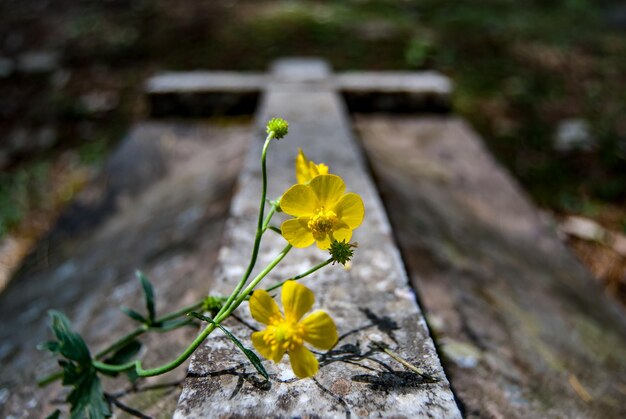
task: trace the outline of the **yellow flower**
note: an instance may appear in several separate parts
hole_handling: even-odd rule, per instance
[[[316,164],[308,159],[304,154],[300,148],[299,152],[296,158],[295,163],[296,179],[299,184],[305,184],[312,180],[315,177],[319,175],[328,174],[329,170],[328,166],[322,163]]]
[[[358,194],[352,193],[344,194],[345,188],[345,183],[339,176],[327,174],[315,177],[307,184],[301,184],[295,185],[288,189],[282,197],[280,203],[282,211],[295,217],[282,223],[281,228],[283,237],[292,245],[299,248],[309,247],[314,241],[320,249],[328,249],[333,240],[349,242],[352,235],[352,230],[357,228],[362,222],[364,215],[364,207],[362,199]]]
[[[268,326],[265,330],[253,333],[251,337],[254,347],[262,356],[275,362],[279,362],[287,351],[288,352],[292,369],[297,377],[302,378],[310,377],[316,374],[318,370],[318,362],[312,352],[303,346],[304,341],[322,350],[329,350],[335,345],[338,339],[336,327],[331,317],[323,311],[317,310],[303,319],[303,315],[311,309],[315,300],[313,292],[305,286],[293,281],[287,281],[282,288],[282,299],[285,315],[283,316],[273,298],[264,290],[256,290],[252,295],[249,302],[250,311],[254,319]]]

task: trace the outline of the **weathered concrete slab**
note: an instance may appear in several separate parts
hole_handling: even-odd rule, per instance
[[[180,418],[207,417],[290,417],[331,416],[461,417],[415,298],[410,287],[383,209],[354,141],[345,108],[339,96],[326,83],[311,81],[324,78],[323,66],[315,66],[313,71],[304,71],[300,62],[283,61],[274,69],[289,74],[289,82],[270,84],[264,95],[257,121],[257,131],[246,161],[229,219],[224,246],[221,250],[214,291],[226,293],[236,284],[245,267],[253,240],[261,181],[258,161],[264,133],[262,128],[270,117],[281,116],[290,122],[289,137],[271,145],[268,160],[271,197],[279,197],[295,180],[293,163],[298,147],[302,147],[311,159],[328,163],[332,172],[343,177],[349,189],[362,195],[366,209],[366,219],[353,238],[360,244],[351,271],[337,266],[328,267],[303,282],[316,293],[316,307],[325,309],[333,316],[342,337],[333,351],[318,355],[321,367],[315,379],[296,380],[286,358],[279,364],[263,362],[271,376],[269,385],[261,385],[253,369],[222,334],[212,334],[193,357],[175,417]],[[294,249],[263,283],[268,285],[295,275],[325,259],[328,255],[314,247],[306,249]],[[435,377],[436,382],[428,382],[384,354],[371,348],[372,338],[381,339],[406,360]],[[286,243],[279,235],[268,235],[263,242],[259,265],[266,265]],[[241,323],[229,320],[226,325],[249,347],[251,330]],[[236,315],[253,325],[245,303]],[[296,70],[290,73],[291,63]]]
[[[284,80],[283,75],[274,72],[268,75],[257,73],[247,73],[193,71],[195,72],[170,72],[157,75],[147,80],[145,89],[153,116],[179,115],[184,116],[201,116],[219,114],[252,114],[256,107],[259,95],[266,85],[276,80]],[[323,84],[327,87],[340,91],[345,98],[351,110],[362,112],[382,111],[397,112],[414,112],[421,111],[444,112],[450,109],[450,99],[453,88],[452,83],[446,76],[434,71],[412,72],[350,72],[325,76]],[[314,65],[311,60],[300,60],[308,65]]]
[[[238,72],[221,72],[193,71],[191,72],[170,72],[162,73],[147,80],[145,87],[146,92],[150,94],[179,93],[197,93],[219,91],[233,91],[237,92],[246,91],[259,91],[266,82],[268,78],[265,74],[256,73],[243,74]]]
[[[212,124],[177,124],[148,122],[137,125],[110,159],[99,178],[85,189],[64,215],[53,232],[38,248],[0,296],[0,365],[0,418],[27,418],[46,417],[67,394],[58,383],[43,389],[37,389],[35,380],[57,369],[56,362],[46,353],[35,350],[37,344],[50,339],[46,311],[53,308],[64,311],[94,350],[99,350],[134,327],[119,310],[120,305],[142,310],[142,293],[134,275],[134,269],[142,269],[155,284],[158,311],[173,310],[201,299],[210,289],[214,265],[234,183],[242,162],[241,154],[250,136],[248,125],[219,126]],[[180,392],[180,381],[184,376],[184,368],[162,377],[141,382],[139,392],[127,391],[128,384],[122,380],[105,382],[107,390],[117,393],[122,392],[121,401],[150,416],[171,417]],[[150,336],[143,340],[151,349],[142,356],[147,365],[160,364],[178,355],[183,346],[195,336],[196,328],[186,328],[167,335]],[[146,386],[157,383],[173,383],[148,390]]]
[[[151,114],[156,117],[172,115],[192,116],[199,117],[209,115],[252,115],[256,108],[260,92],[267,80],[267,76],[260,74],[244,74],[232,72],[210,72],[196,71],[180,73],[174,72],[164,73],[148,79],[145,86],[150,107]]]
[[[404,113],[427,112],[446,112],[450,109],[453,86],[450,79],[435,71],[424,71],[422,72],[350,72],[337,75],[335,82],[336,87],[341,91],[351,112],[387,112]]]
[[[465,123],[455,118],[405,118],[385,116],[358,116],[356,124],[377,179],[406,263],[444,355],[445,366],[454,390],[468,417],[571,418],[626,418],[626,321],[623,310],[600,289],[590,275],[557,238],[554,228],[529,201],[517,185],[491,158],[479,139]]]

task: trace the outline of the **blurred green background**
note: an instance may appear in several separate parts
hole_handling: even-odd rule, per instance
[[[553,0],[485,0],[219,1],[163,0],[57,1],[26,0],[0,2],[0,204],[0,234],[38,235],[89,178],[133,121],[146,116],[141,94],[143,79],[159,70],[220,69],[264,71],[271,60],[280,56],[322,56],[337,70],[357,69],[440,70],[455,81],[454,111],[466,118],[482,135],[491,151],[516,177],[540,206],[561,214],[581,214],[598,219],[609,228],[626,231],[626,6],[619,1]]]

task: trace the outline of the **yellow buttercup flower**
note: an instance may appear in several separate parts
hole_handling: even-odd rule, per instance
[[[280,203],[282,211],[295,217],[282,223],[281,230],[283,236],[292,246],[300,248],[308,247],[315,242],[320,249],[328,249],[334,240],[348,243],[352,235],[352,231],[360,225],[364,216],[364,207],[362,199],[358,194],[352,193],[344,194],[345,188],[345,183],[339,176],[327,174],[317,176],[308,183],[295,185],[288,189],[282,197]]]
[[[289,356],[292,369],[297,377],[302,378],[310,377],[316,374],[319,368],[318,361],[310,350],[303,346],[304,342],[324,350],[330,350],[337,342],[338,338],[335,324],[331,317],[323,311],[317,310],[303,319],[303,315],[311,309],[315,300],[313,292],[305,286],[293,281],[286,281],[282,288],[282,300],[285,316],[282,315],[276,302],[265,290],[256,290],[250,298],[249,305],[251,313],[254,319],[268,326],[265,330],[253,333],[251,337],[254,347],[262,356],[275,362],[279,362],[287,351]]]
[[[304,154],[300,148],[299,152],[296,158],[295,163],[295,169],[297,182],[300,184],[305,184],[312,180],[315,177],[319,175],[328,174],[329,170],[328,166],[322,163],[316,164],[308,159]]]

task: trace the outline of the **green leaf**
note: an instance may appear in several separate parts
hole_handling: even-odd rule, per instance
[[[48,350],[61,356],[59,363],[63,370],[63,385],[73,387],[66,400],[70,405],[71,419],[99,419],[111,416],[111,412],[96,371],[92,364],[92,359],[88,348],[81,336],[72,330],[70,322],[65,315],[57,311],[51,310],[49,314],[52,320],[51,329],[57,340],[40,344],[40,348]]]
[[[143,317],[142,315],[135,311],[131,309],[126,307],[123,307],[119,309],[129,317],[134,320],[135,320],[140,323],[144,324],[148,323],[148,320]]]
[[[74,387],[65,400],[70,404],[70,417],[73,419],[102,419],[111,416],[111,412],[103,391],[100,380],[94,367],[84,369],[71,362],[65,361],[59,361],[64,370],[63,385]]]
[[[91,356],[88,348],[81,336],[72,330],[70,322],[64,314],[54,310],[48,311],[51,319],[51,328],[57,340],[41,344],[40,348],[48,350],[54,353],[58,353],[65,358],[76,362],[80,365],[91,365]]]
[[[140,271],[136,271],[136,276],[141,282],[145,297],[146,301],[146,306],[148,313],[150,324],[154,323],[156,317],[153,287],[147,277]]]
[[[269,379],[268,374],[263,366],[261,361],[255,353],[249,349],[248,349],[229,331],[220,324],[216,323],[210,318],[195,312],[190,312],[189,315],[195,317],[199,319],[215,325],[230,338],[233,343],[240,349],[252,364],[255,368],[266,380]]]

